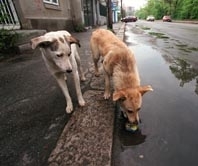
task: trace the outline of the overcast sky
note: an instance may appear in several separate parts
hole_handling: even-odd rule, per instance
[[[136,11],[138,9],[146,4],[147,0],[123,0],[123,4],[127,6],[130,6],[135,7]]]

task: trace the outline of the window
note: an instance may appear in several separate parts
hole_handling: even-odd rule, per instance
[[[45,3],[56,5],[59,5],[59,1],[57,0],[43,0],[44,4]]]

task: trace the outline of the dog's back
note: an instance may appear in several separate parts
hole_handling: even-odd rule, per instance
[[[94,55],[98,55],[100,52],[100,56],[105,56],[108,52],[109,50],[122,51],[126,50],[127,48],[127,46],[118,38],[112,32],[108,30],[102,29],[98,29],[93,32],[90,40],[91,48],[92,51]],[[121,49],[118,49],[119,48]]]
[[[117,70],[117,72],[129,73],[133,71],[134,74],[135,72],[137,76],[136,77],[139,81],[138,77],[139,77],[137,72],[136,71],[136,66],[135,59],[131,50],[127,47],[125,43],[115,36],[111,31],[103,29],[98,29],[92,33],[91,39],[90,41],[93,58],[98,60],[99,56],[103,56],[103,66],[106,71],[112,76],[113,70]]]

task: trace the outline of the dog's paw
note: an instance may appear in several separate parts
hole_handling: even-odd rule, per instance
[[[111,93],[104,93],[104,98],[105,100],[109,99],[111,95],[109,94]]]
[[[99,77],[100,76],[99,72],[95,72],[95,77]]]
[[[86,79],[84,75],[80,77],[80,80],[84,82],[85,80],[86,82]]]
[[[85,102],[82,96],[79,96],[78,98],[78,102],[80,106],[85,106],[86,103]]]
[[[81,106],[85,106],[85,104],[86,104],[84,100],[83,101],[79,101],[79,105]]]
[[[66,113],[68,113],[68,114],[72,112],[73,110],[73,105],[67,105],[66,109]]]

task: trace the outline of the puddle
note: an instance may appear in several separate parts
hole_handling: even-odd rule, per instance
[[[197,156],[197,150],[198,146],[197,142],[198,138],[198,134],[197,130],[198,126],[197,120],[198,116],[197,107],[198,109],[198,73],[190,63],[181,57],[179,58],[171,57],[169,53],[166,58],[164,55],[164,51],[157,47],[154,47],[149,44],[143,44],[139,39],[139,34],[134,34],[127,31],[127,42],[132,42],[132,44],[129,43],[129,47],[134,53],[138,67],[139,72],[142,85],[150,85],[153,87],[154,91],[144,95],[143,97],[142,108],[140,112],[140,117],[142,121],[139,133],[133,134],[127,132],[123,130],[124,121],[121,117],[116,119],[116,128],[115,135],[117,135],[116,141],[120,143],[120,152],[115,154],[114,153],[115,162],[120,162],[122,166],[135,165],[139,165],[143,166],[150,165],[196,165],[198,161]],[[115,145],[114,149],[118,148],[119,145]]]
[[[128,46],[129,45],[137,45],[138,43],[135,39],[130,37],[130,35],[131,33],[126,31],[125,34],[124,39]]]
[[[149,85],[153,86],[154,90],[154,92],[160,90],[161,94],[164,91],[178,94],[182,93],[183,94],[184,93],[187,98],[193,98],[193,102],[198,97],[196,96],[198,91],[198,71],[191,65],[185,60],[180,58],[170,57],[171,56],[166,57],[159,51],[157,49],[145,44],[141,44],[143,43],[138,41],[135,35],[130,33],[125,33],[126,37],[128,34],[127,42],[132,42],[133,44],[129,44],[129,46],[134,54],[136,59],[141,80],[143,85]],[[145,135],[144,131],[143,129],[141,134]],[[144,101],[144,96],[143,98],[143,103]],[[133,144],[133,142],[130,143]],[[148,96],[150,95],[149,93]]]

